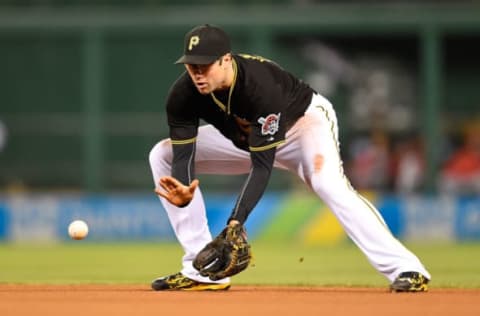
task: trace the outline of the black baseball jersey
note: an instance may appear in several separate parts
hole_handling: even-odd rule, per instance
[[[263,194],[269,180],[275,156],[276,147],[285,141],[285,135],[289,128],[302,116],[309,105],[314,91],[306,84],[274,63],[262,57],[240,54],[233,56],[234,78],[231,88],[225,91],[216,91],[208,95],[200,94],[189,76],[187,72],[183,73],[170,89],[166,106],[173,152],[172,175],[183,183],[188,184],[194,179],[194,159],[197,130],[202,120],[214,126],[238,147],[251,153],[252,167],[230,218],[244,222]]]

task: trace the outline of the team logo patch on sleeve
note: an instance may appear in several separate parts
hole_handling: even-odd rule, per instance
[[[259,117],[258,121],[262,126],[261,131],[262,135],[273,135],[278,131],[279,127],[280,116],[281,112],[277,114],[270,114],[264,118],[265,117]]]

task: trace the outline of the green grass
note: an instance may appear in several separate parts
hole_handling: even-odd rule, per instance
[[[0,244],[0,283],[23,283],[74,284],[86,283],[109,284],[148,284],[153,278],[179,271],[182,249],[176,244],[152,243],[127,243],[95,244],[87,242],[70,242],[61,244],[43,245]],[[268,285],[356,286],[383,287],[388,285],[387,280],[372,268],[358,248],[350,244],[332,247],[305,247],[293,244],[287,245],[254,242],[252,246],[254,253],[254,265],[233,279],[235,284]],[[408,245],[422,260],[432,274],[432,287],[480,288],[480,243],[464,244]]]

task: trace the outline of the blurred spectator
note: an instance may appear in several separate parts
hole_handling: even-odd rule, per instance
[[[401,140],[395,145],[392,155],[391,164],[391,175],[393,188],[395,192],[402,194],[410,194],[418,191],[423,183],[425,172],[425,157],[424,153],[423,142],[419,135],[409,136]]]
[[[459,194],[480,194],[480,121],[478,121],[468,125],[465,129],[463,136],[463,141],[461,145],[451,156],[444,165],[441,171],[439,186],[440,191],[444,193]]]
[[[350,167],[348,171],[352,184],[360,190],[382,190],[386,188],[389,180],[389,174],[388,170],[389,164],[389,142],[388,135],[382,130],[375,130],[371,132],[370,137],[359,138],[351,145],[351,155],[352,155]]]

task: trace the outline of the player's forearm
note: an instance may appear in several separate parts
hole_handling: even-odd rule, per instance
[[[195,153],[195,143],[187,143],[189,144],[175,145],[172,146],[173,150],[172,168],[171,175],[183,184],[188,185],[195,179],[194,159]]]
[[[252,154],[252,168],[243,187],[233,211],[228,221],[236,220],[243,224],[264,193],[271,175],[275,153],[275,147],[269,151],[262,153],[259,155]]]
[[[264,170],[258,170],[252,169],[252,171],[249,175],[245,183],[241,193],[238,199],[234,209],[228,221],[229,222],[232,220],[236,220],[243,224],[262,196],[265,190],[269,180],[271,172],[267,170],[262,168]]]

